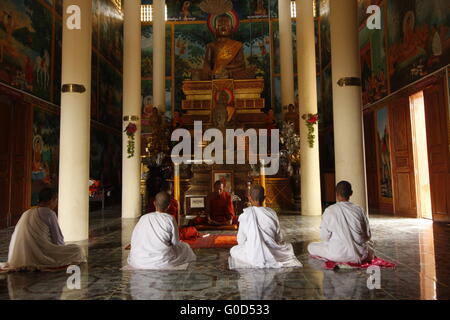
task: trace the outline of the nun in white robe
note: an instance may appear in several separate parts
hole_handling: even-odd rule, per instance
[[[188,244],[180,242],[177,224],[172,216],[166,213],[158,212],[149,213],[142,216],[133,231],[131,241],[131,250],[128,259],[128,266],[124,269],[166,269],[185,270],[189,263],[196,260],[196,256]]]
[[[323,215],[320,230],[320,234],[322,242],[310,243],[307,249],[312,256],[320,257],[335,262],[342,262],[361,263],[372,260],[373,256],[373,250],[371,247],[371,233],[368,219],[362,208],[348,201],[341,201],[327,208]]]
[[[230,269],[251,268],[271,268],[294,267],[301,267],[302,265],[295,256],[291,243],[284,243],[278,218],[276,212],[269,208],[252,206],[244,209],[244,213],[239,216],[239,228],[237,237],[238,245],[231,248],[230,252],[229,265]]]
[[[24,212],[15,227],[10,243],[7,263],[0,266],[3,269],[11,271],[22,270],[39,270],[48,269],[86,262],[86,257],[83,248],[75,244],[70,244],[66,245],[59,227],[55,212],[49,208],[45,207],[35,207]]]

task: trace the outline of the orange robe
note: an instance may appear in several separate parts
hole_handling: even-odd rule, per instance
[[[231,218],[233,225],[237,220],[235,214],[234,208],[231,195],[227,192],[223,191],[221,194],[213,193],[211,194],[209,200],[209,214],[211,219],[219,223],[228,224]]]

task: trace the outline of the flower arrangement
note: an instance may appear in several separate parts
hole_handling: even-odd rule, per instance
[[[128,158],[130,158],[134,156],[135,150],[135,134],[137,131],[137,127],[135,123],[131,122],[127,125],[127,126],[124,131],[127,134],[128,138],[128,143],[127,148]]]
[[[308,140],[310,148],[313,148],[314,146],[315,137],[314,132],[314,125],[318,123],[319,121],[319,116],[318,114],[314,114],[308,113],[309,114],[304,114],[301,118],[305,120],[305,123],[308,128]]]

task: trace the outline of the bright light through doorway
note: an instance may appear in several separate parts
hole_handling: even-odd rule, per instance
[[[423,93],[422,91],[410,96],[411,117],[414,157],[416,188],[416,193],[418,213],[418,218],[432,219],[431,195],[430,190],[427,142],[425,116],[425,106]]]

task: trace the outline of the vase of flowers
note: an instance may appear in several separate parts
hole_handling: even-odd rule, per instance
[[[131,122],[130,122],[124,131],[127,134],[128,138],[128,143],[127,148],[128,158],[130,158],[134,156],[135,152],[135,134],[137,131],[137,126],[135,123]]]
[[[303,120],[305,120],[305,125],[307,126],[308,130],[308,137],[309,147],[312,148],[314,147],[315,136],[314,131],[315,131],[314,126],[315,125],[319,122],[319,116],[318,114],[314,114],[308,113],[309,114],[304,114],[302,117]]]

